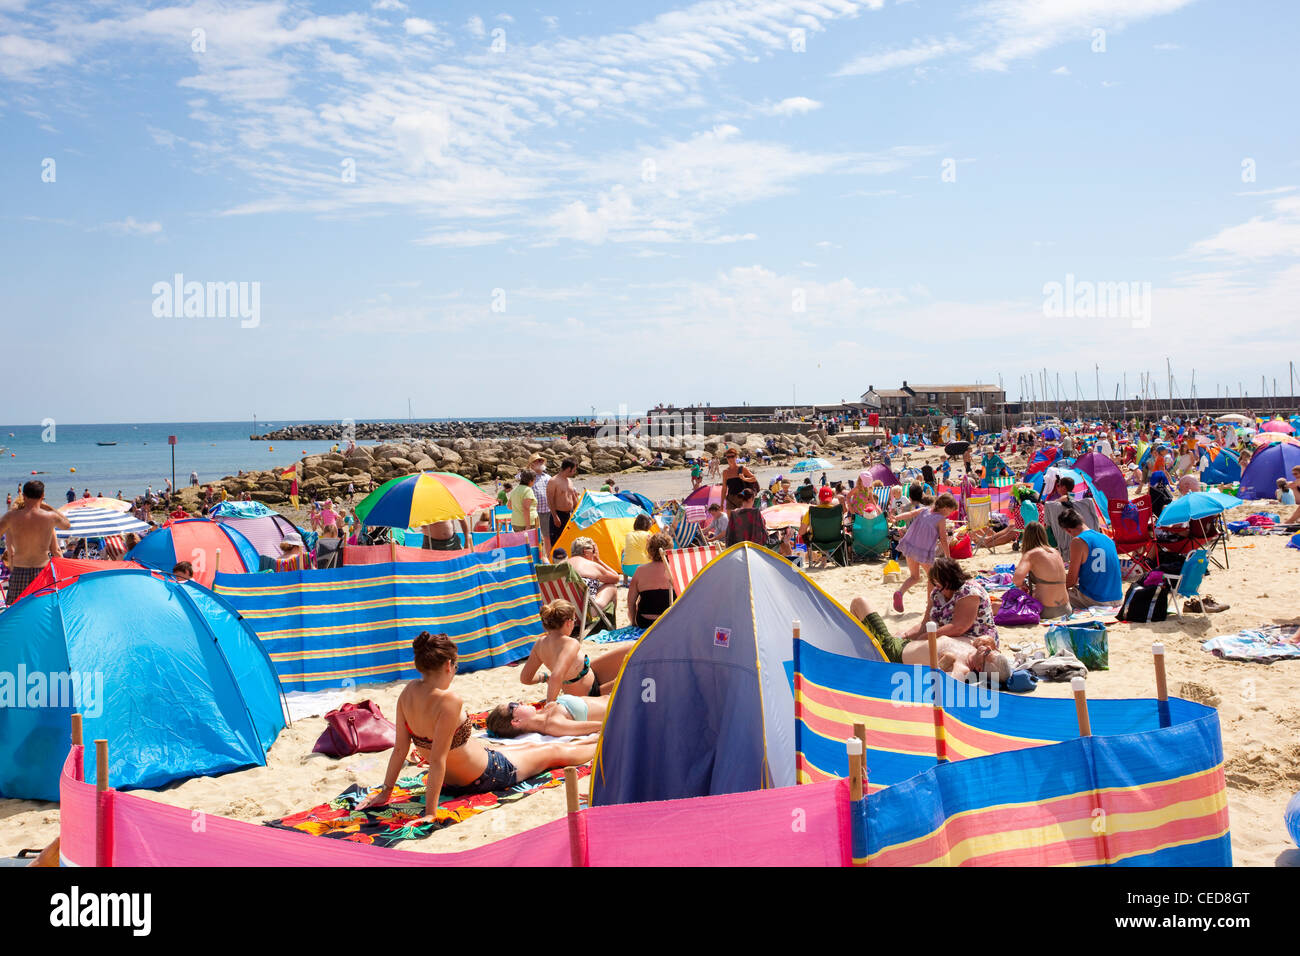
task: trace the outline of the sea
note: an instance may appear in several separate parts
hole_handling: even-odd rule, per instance
[[[173,475],[173,448],[175,480],[181,487],[189,483],[191,472],[197,472],[201,484],[239,472],[289,466],[304,455],[328,452],[340,439],[317,441],[252,441],[248,436],[298,424],[337,425],[341,436],[343,426],[335,420],[266,422],[259,419],[255,425],[249,420],[235,422],[18,425],[0,426],[0,474],[5,492],[17,495],[22,483],[35,477],[46,483],[46,496],[54,505],[63,501],[70,486],[79,497],[87,488],[93,495],[132,498],[151,487],[158,492]],[[538,416],[530,417],[478,419],[453,419],[459,421],[566,421],[574,416]],[[175,446],[169,444],[169,436],[175,436]]]

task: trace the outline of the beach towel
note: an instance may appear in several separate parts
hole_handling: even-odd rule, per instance
[[[595,644],[606,644],[627,641],[635,641],[641,637],[645,629],[631,625],[610,631],[606,631],[593,635],[589,635],[584,638],[584,643]]]
[[[1286,659],[1300,659],[1300,644],[1292,643],[1287,640],[1295,629],[1276,625],[1269,625],[1264,627],[1243,630],[1236,633],[1217,636],[1203,643],[1202,648],[1217,657],[1228,660],[1245,661],[1269,664]]]
[[[509,802],[514,802],[536,792],[562,785],[565,771],[557,768],[499,791],[463,797],[444,796],[440,799],[435,821],[414,825],[425,813],[423,775],[401,778],[393,789],[390,801],[383,806],[357,811],[355,807],[367,797],[368,789],[354,784],[333,800],[296,814],[264,822],[265,826],[302,832],[311,835],[388,848],[406,840],[421,839],[432,833]],[[589,775],[590,767],[584,766],[578,769],[579,780]]]

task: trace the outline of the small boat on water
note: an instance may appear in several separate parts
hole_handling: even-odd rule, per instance
[[[117,441],[99,441],[95,443],[99,446],[113,446],[117,445]]]

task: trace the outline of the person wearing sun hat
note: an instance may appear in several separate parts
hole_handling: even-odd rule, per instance
[[[303,538],[296,532],[292,532],[284,536],[279,545],[281,554],[276,561],[275,571],[306,570],[309,566]]]
[[[550,508],[546,492],[547,484],[551,477],[547,472],[545,458],[539,453],[534,453],[529,460],[527,466],[534,476],[531,486],[537,502],[537,513],[539,553],[544,557],[550,553],[550,531],[551,521]]]

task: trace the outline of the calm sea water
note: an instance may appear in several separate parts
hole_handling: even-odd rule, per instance
[[[0,426],[0,474],[5,492],[16,492],[23,482],[35,476],[45,482],[51,503],[62,502],[70,485],[79,496],[84,489],[115,498],[120,490],[129,499],[151,486],[158,491],[172,475],[172,450],[167,437],[175,434],[175,478],[183,487],[194,470],[202,483],[246,470],[286,467],[304,455],[328,451],[335,441],[293,442],[249,441],[254,429],[250,421],[199,423],[71,424],[55,426],[52,433],[38,425]],[[269,422],[257,421],[257,433],[297,424],[338,424],[330,421],[306,422]],[[557,416],[510,418],[514,421],[553,421]],[[114,446],[101,447],[96,442],[117,442]]]

